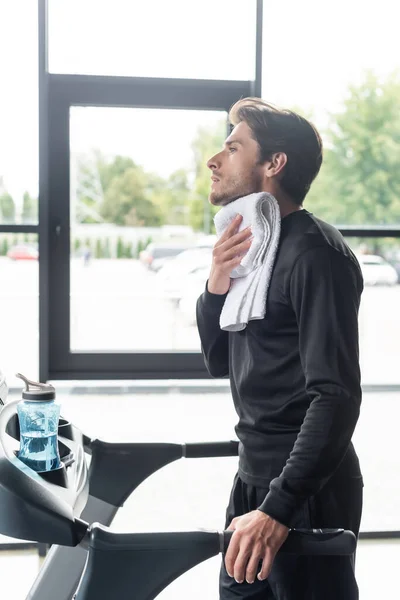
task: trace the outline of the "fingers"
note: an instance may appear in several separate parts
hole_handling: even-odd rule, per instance
[[[241,243],[247,239],[252,235],[252,231],[250,226],[237,233],[232,232],[230,236],[224,239],[221,237],[216,244],[214,248],[215,250],[219,250],[224,251],[231,248],[236,246]]]
[[[233,571],[233,576],[237,583],[243,583],[245,576],[247,564],[248,564],[250,555],[248,547],[247,549],[241,548],[236,558]],[[257,569],[257,564],[256,567]]]
[[[261,546],[255,546],[251,552],[250,548],[235,546],[228,557],[228,552],[225,559],[225,565],[229,576],[234,577],[237,583],[242,583],[246,579],[247,583],[252,584],[255,580],[257,575],[257,579],[261,581],[267,579],[270,574],[275,554],[269,547],[262,558]],[[261,571],[257,574],[257,570],[262,559]]]
[[[234,575],[235,564],[239,550],[239,541],[238,536],[234,533],[231,538],[225,557],[225,565],[227,572],[230,577],[233,577]],[[232,522],[229,528],[232,528]]]
[[[238,214],[236,216],[231,222],[220,238],[219,242],[223,242],[230,238],[237,230],[241,223],[243,219],[242,215]]]
[[[262,557],[262,550],[261,545],[257,544],[252,549],[250,545],[241,546],[236,556],[236,559],[233,566],[233,576],[237,583],[242,583],[245,579],[250,584],[254,582],[256,577],[258,567]],[[230,562],[228,567],[232,568]],[[228,574],[230,572],[227,567]]]
[[[247,564],[246,571],[246,580],[249,584],[254,583],[256,576],[258,567],[261,559],[260,555],[260,551],[257,549],[253,549],[251,556]]]
[[[213,254],[213,258],[216,264],[225,264],[233,259],[235,259],[239,256],[240,260],[243,256],[249,249],[252,243],[252,239],[246,239],[240,243],[233,246],[229,248],[219,247],[214,249]]]
[[[262,565],[261,569],[257,576],[257,578],[261,581],[267,579],[271,571],[273,562],[276,552],[272,551],[272,549],[268,547],[263,558]]]
[[[239,520],[239,517],[234,517],[231,522],[227,530],[234,530],[236,529],[236,525]]]
[[[250,541],[247,543],[243,537],[234,533],[230,541],[228,549],[225,558],[225,565],[227,572],[230,577],[234,577],[237,583],[242,583],[245,579],[249,584],[254,583],[256,578],[261,581],[267,579],[270,574],[276,553],[271,547],[267,547],[264,551],[261,544],[258,543],[252,546]],[[261,560],[262,564],[260,571],[256,574]],[[229,528],[234,528],[233,521]]]

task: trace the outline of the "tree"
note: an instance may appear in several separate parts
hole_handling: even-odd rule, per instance
[[[37,222],[38,218],[38,199],[33,197],[26,191],[23,195],[22,218],[22,223],[33,223]]]
[[[162,212],[153,199],[165,185],[165,181],[156,175],[147,173],[129,157],[118,156],[108,159],[98,150],[94,150],[90,155],[78,157],[76,161],[76,194],[75,221],[83,223],[90,223],[106,221],[119,225],[136,226],[134,227],[157,225],[161,223]]]
[[[189,180],[189,174],[187,170],[182,168],[177,170],[171,174],[167,180],[151,175],[158,178],[152,186],[152,192],[151,199],[159,208],[163,223],[170,225],[188,225],[189,217],[189,197],[190,193]]]
[[[0,250],[0,255],[5,256],[6,256],[9,248],[9,246],[7,237],[4,237],[2,241],[2,242]]]
[[[103,258],[103,251],[102,240],[98,238],[97,240],[96,238],[95,251],[95,258],[98,259]]]
[[[124,254],[124,248],[123,241],[121,237],[118,237],[117,242],[117,251],[116,249],[117,258],[123,258]]]
[[[326,147],[323,167],[307,198],[307,207],[325,219],[337,224],[380,225],[391,224],[400,222],[400,112],[398,106],[400,94],[400,81],[398,76],[391,76],[384,82],[371,72],[367,72],[361,84],[357,86],[351,86],[342,111],[333,115],[330,129],[325,133]]]
[[[104,159],[99,151],[93,151],[90,155],[86,155],[75,157],[74,166],[72,171],[75,184],[72,188],[76,192],[71,194],[73,215],[72,220],[78,223],[98,223],[103,221],[100,215],[100,209],[104,196],[104,191],[102,186],[100,169],[104,162]]]
[[[150,201],[146,193],[146,176],[143,170],[137,167],[130,167],[122,174],[113,178],[105,192],[104,199],[101,209],[102,216],[108,221],[122,226],[132,223],[133,216],[139,223],[148,226],[157,226],[161,224],[161,213],[158,207]]]
[[[14,201],[12,197],[8,192],[4,191],[0,197],[0,209],[3,223],[15,223],[16,208]]]
[[[108,190],[114,180],[124,175],[128,170],[135,169],[144,172],[131,158],[118,155],[114,157],[110,162],[98,151],[95,151],[96,165],[98,170],[101,187],[103,191],[103,195]]]
[[[212,156],[222,149],[223,143],[227,135],[227,124],[226,120],[221,120],[216,127],[203,127],[199,128],[197,135],[192,145],[193,155],[194,153],[195,180],[190,199],[190,225],[196,230],[201,230],[209,234],[213,229],[212,219],[218,209],[209,204],[208,198],[211,184],[210,178],[211,174],[207,166],[207,160]]]

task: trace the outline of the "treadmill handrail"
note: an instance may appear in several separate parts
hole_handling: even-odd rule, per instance
[[[98,524],[93,524],[90,531],[89,554],[86,568],[76,595],[76,600],[114,600],[114,598],[142,600],[153,600],[174,580],[191,568],[225,550],[233,532],[213,532],[205,531],[158,533],[116,533]],[[355,537],[351,531],[335,530],[312,530],[298,531],[292,530],[279,552],[284,552],[309,555],[326,555],[353,554],[356,542]]]
[[[356,537],[352,531],[340,529],[292,529],[279,551],[286,554],[307,555],[351,555],[355,552],[357,541]],[[234,532],[226,529],[221,536],[221,551],[225,553],[227,550],[231,539]]]
[[[159,469],[181,458],[203,458],[237,456],[238,452],[238,441],[232,441],[191,443],[182,444],[172,443],[108,442],[94,438],[90,444],[92,458],[89,473],[90,495],[119,508],[140,484]],[[103,485],[105,481],[109,482],[107,486]]]

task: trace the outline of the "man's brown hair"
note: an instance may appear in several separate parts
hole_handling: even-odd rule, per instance
[[[243,121],[250,127],[253,136],[259,146],[260,165],[264,163],[271,158],[274,153],[283,152],[287,157],[287,162],[284,168],[279,182],[282,188],[296,204],[301,205],[321,167],[323,154],[321,137],[315,127],[306,119],[292,111],[285,109],[280,109],[257,98],[244,98],[233,105],[229,113],[229,120],[234,126]]]

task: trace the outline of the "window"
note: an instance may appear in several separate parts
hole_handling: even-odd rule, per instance
[[[126,351],[184,351],[199,352],[200,344],[195,321],[195,302],[204,287],[210,265],[214,236],[210,235],[214,211],[208,200],[210,176],[206,160],[221,148],[227,133],[227,114],[220,111],[172,110],[120,108],[72,107],[70,112],[71,200],[70,223],[71,271],[71,351]]]
[[[37,4],[28,0],[17,0],[0,3],[0,12],[1,33],[0,40],[0,56],[8,58],[0,60],[0,78],[2,90],[0,99],[0,225],[23,224],[36,224],[38,220],[38,127],[37,119],[38,107],[37,24]]]
[[[255,75],[255,26],[256,4],[254,0],[203,0],[197,3],[180,0],[152,0],[140,3],[127,0],[115,0],[111,3],[103,3],[92,0],[83,3],[78,0],[59,0],[50,3],[49,24],[49,69],[54,73],[147,77],[240,80],[253,80]]]

